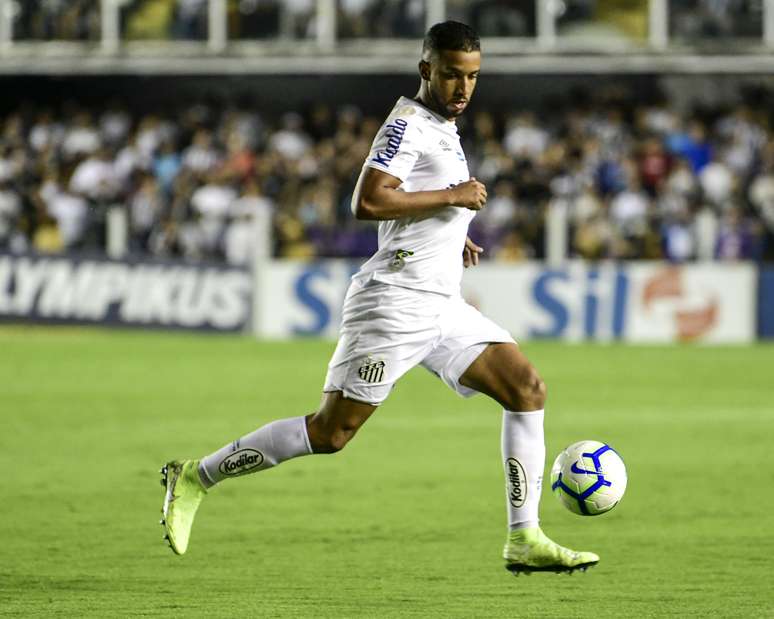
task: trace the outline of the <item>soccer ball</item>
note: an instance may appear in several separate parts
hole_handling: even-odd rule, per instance
[[[611,510],[622,499],[627,483],[627,475],[624,463],[618,453],[607,444],[591,440],[584,440],[570,445],[557,456],[551,471],[551,488],[555,496],[567,509],[579,515],[589,516],[598,515]]]

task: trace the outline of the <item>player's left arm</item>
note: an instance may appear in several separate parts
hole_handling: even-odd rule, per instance
[[[465,246],[463,252],[463,265],[466,269],[470,266],[475,266],[479,264],[479,254],[483,253],[484,249],[473,242],[470,237],[466,237]]]

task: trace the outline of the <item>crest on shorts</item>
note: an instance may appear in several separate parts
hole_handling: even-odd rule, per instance
[[[377,383],[382,381],[384,374],[385,364],[384,360],[380,360],[374,359],[369,355],[358,370],[359,375],[362,380],[368,383]]]
[[[409,256],[413,256],[414,252],[409,250],[398,249],[395,254],[389,265],[391,270],[396,271],[402,270],[405,265],[405,258]]]

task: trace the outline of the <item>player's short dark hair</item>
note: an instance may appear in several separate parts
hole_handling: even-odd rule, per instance
[[[449,51],[463,51],[467,52],[480,51],[480,40],[478,34],[469,26],[463,23],[451,20],[436,24],[429,29],[423,41],[422,57],[426,58],[430,53],[444,50]]]

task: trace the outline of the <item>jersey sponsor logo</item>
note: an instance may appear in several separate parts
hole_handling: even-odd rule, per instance
[[[358,374],[362,380],[368,383],[377,383],[382,381],[386,363],[382,360],[375,360],[370,356],[365,359],[363,365],[358,369]]]
[[[219,465],[219,471],[223,474],[229,476],[234,476],[244,474],[261,465],[264,461],[264,457],[262,453],[256,450],[246,448],[235,452],[224,458]]]
[[[399,151],[400,146],[404,137],[408,122],[401,118],[396,118],[393,122],[385,126],[386,131],[385,136],[387,139],[387,147],[382,151],[378,151],[371,161],[375,162],[387,167],[391,161]]]
[[[394,258],[391,261],[389,266],[392,271],[398,271],[403,269],[405,265],[405,258],[409,256],[414,256],[414,251],[400,249],[396,251]]]
[[[447,151],[452,151],[452,147],[451,146],[445,139],[441,139],[439,143],[439,144],[442,148],[442,150]]]
[[[506,460],[506,472],[509,484],[509,490],[508,495],[510,503],[513,507],[518,508],[523,506],[527,497],[527,491],[526,474],[522,465],[517,459],[511,457]]]

